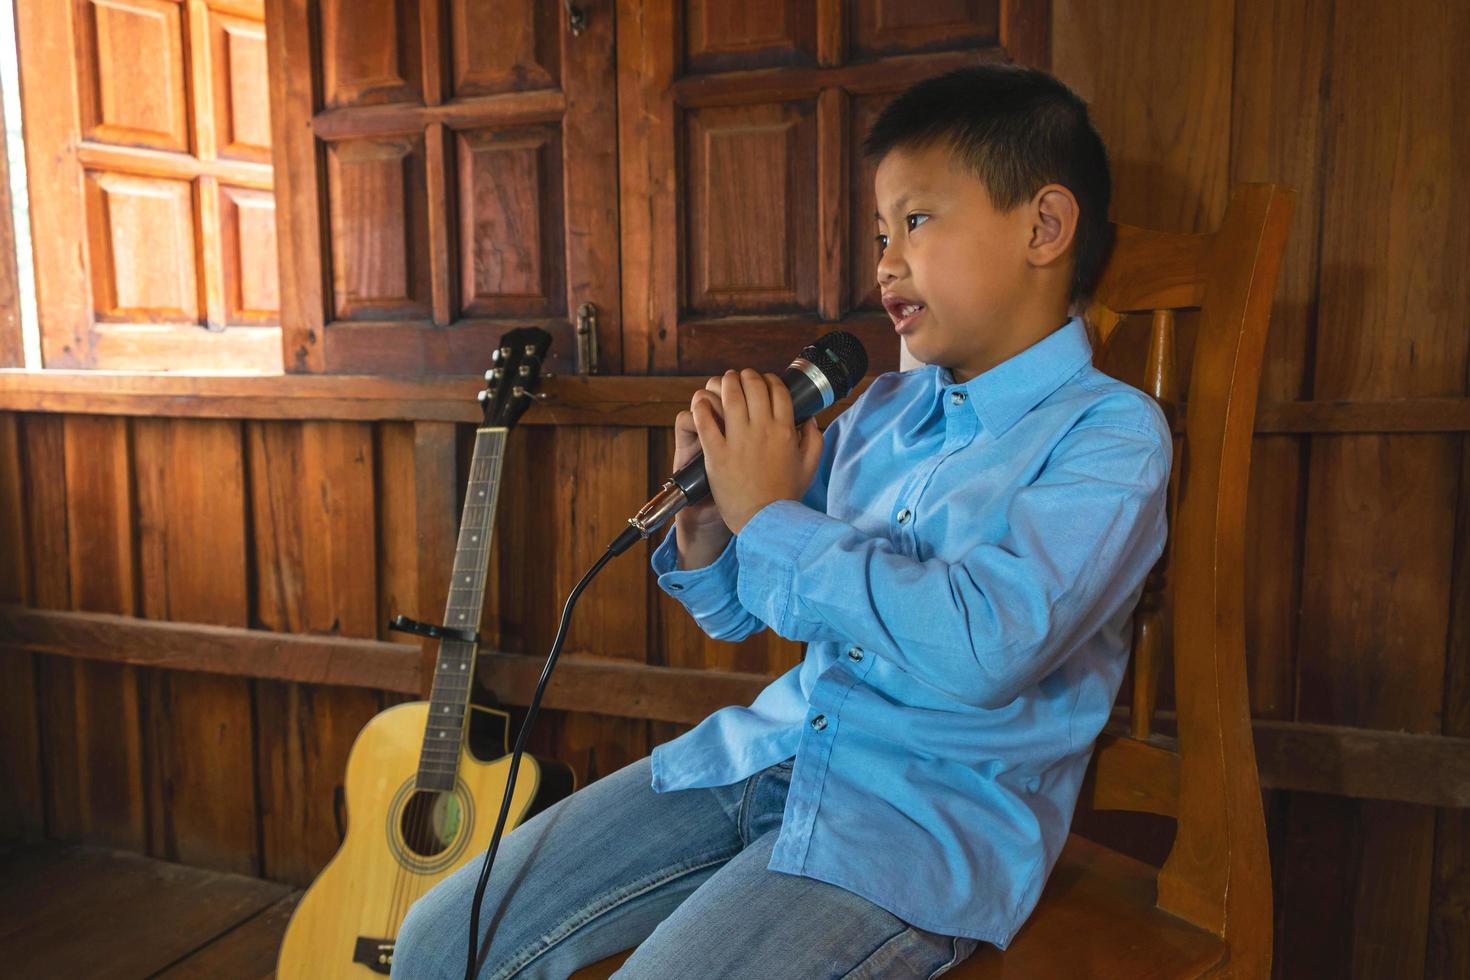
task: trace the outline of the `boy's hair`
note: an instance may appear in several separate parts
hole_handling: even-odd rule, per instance
[[[1005,64],[985,64],[961,68],[916,83],[885,106],[862,145],[863,156],[877,164],[893,149],[921,150],[935,144],[947,144],[958,160],[984,184],[995,208],[1006,212],[1027,201],[1045,184],[1057,183],[1069,188],[1077,200],[1080,212],[1074,240],[1074,270],[1067,301],[1074,307],[1089,299],[1106,260],[1109,244],[1110,175],[1105,145],[1089,119],[1086,103],[1062,82],[1044,71]]]

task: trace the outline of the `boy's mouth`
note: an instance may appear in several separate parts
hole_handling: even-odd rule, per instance
[[[894,322],[895,331],[901,334],[905,333],[913,324],[916,319],[926,308],[924,303],[893,293],[883,295],[882,300],[885,308]]]

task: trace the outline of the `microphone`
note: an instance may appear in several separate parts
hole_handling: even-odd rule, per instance
[[[794,421],[798,425],[848,395],[866,373],[868,361],[866,352],[858,338],[846,331],[832,331],[803,349],[781,375],[792,398]],[[703,455],[699,454],[666,481],[661,490],[628,521],[629,526],[608,549],[619,555],[637,541],[647,537],[664,525],[682,508],[707,496],[709,488]]]

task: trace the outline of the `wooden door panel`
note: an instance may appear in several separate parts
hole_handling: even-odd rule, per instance
[[[857,0],[853,5],[849,52],[853,61],[861,61],[900,55],[1002,46],[999,33],[1000,4],[992,0],[928,0],[920,4],[908,0]]]
[[[334,314],[340,319],[409,319],[427,316],[431,307],[424,139],[418,135],[376,139],[339,141],[326,146]]]
[[[273,0],[269,17],[286,67],[272,108],[283,115],[276,130],[289,186],[282,185],[283,267],[300,271],[286,284],[286,357],[292,371],[415,373],[465,373],[485,363],[498,337],[519,324],[539,325],[554,334],[550,368],[565,374],[575,368],[574,320],[584,303],[594,307],[600,371],[621,369],[611,9],[607,2],[582,4],[587,24],[574,33],[562,8],[539,2],[381,3],[369,11],[334,0],[320,4],[320,33],[312,31],[313,5]],[[321,79],[319,84],[288,84],[293,73]]]
[[[557,88],[561,74],[560,18],[555,4],[546,3],[503,4],[477,0],[450,0],[450,43],[452,63],[452,93],[458,97]],[[496,43],[477,43],[483,38],[494,38]]]
[[[686,256],[689,270],[685,307],[691,314],[815,312],[817,297],[816,255],[817,149],[816,105],[814,99],[790,103],[696,109],[686,116],[688,166],[684,206],[689,222]]]
[[[179,5],[171,0],[81,0],[78,7],[77,58],[82,138],[185,152],[190,147],[186,112],[182,18]]]
[[[328,107],[361,106],[395,102],[415,102],[422,99],[420,60],[419,3],[415,0],[323,0],[320,6],[323,102]]]
[[[270,164],[270,131],[265,32],[262,22],[207,9],[207,30],[210,58],[211,105],[217,137],[217,154],[222,157]]]
[[[278,317],[279,295],[277,264],[277,238],[274,196],[268,191],[220,184],[218,190],[226,323],[233,324],[272,323]]]
[[[625,365],[634,373],[695,373],[745,364],[775,370],[802,344],[839,324],[868,343],[872,373],[897,368],[899,345],[877,300],[871,170],[860,158],[860,143],[883,104],[912,83],[961,65],[1004,59],[1045,66],[1045,31],[1035,27],[1046,5],[1020,0],[782,3],[715,4],[706,0],[621,0],[619,7],[619,79]]]
[[[31,195],[32,230],[44,367],[158,370],[213,369],[276,372],[280,367],[274,232],[265,233],[260,216],[270,213],[272,180],[263,5],[256,0],[19,0],[16,11]]]
[[[564,317],[566,313],[562,164],[562,150],[558,126],[546,125],[534,128],[458,130],[455,135],[458,184],[459,276],[463,314],[467,317]]]
[[[877,208],[873,184],[876,166],[862,158],[859,146],[881,112],[897,93],[887,93],[855,96],[847,100],[849,123],[843,144],[848,166],[849,188],[847,218],[849,241],[846,258],[844,300],[846,310],[880,312],[882,308],[876,283],[876,266],[879,258],[873,216]]]
[[[189,182],[87,170],[85,174],[90,268],[96,321],[139,322],[196,321],[199,307],[196,282],[195,225],[192,189]]]
[[[807,0],[766,0],[762,2],[730,3],[723,0],[690,0],[685,11],[686,28],[683,49],[687,70],[693,73],[757,67],[767,68],[817,64],[817,5]]]

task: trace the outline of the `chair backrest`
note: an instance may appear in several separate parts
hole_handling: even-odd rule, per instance
[[[1169,543],[1147,582],[1135,616],[1131,698],[1126,732],[1109,728],[1100,738],[1083,792],[1094,808],[1158,813],[1177,820],[1176,840],[1158,877],[1157,906],[1229,941],[1234,974],[1267,976],[1271,953],[1272,891],[1264,818],[1253,744],[1244,650],[1244,543],[1250,452],[1265,339],[1294,193],[1272,184],[1243,184],[1236,187],[1221,225],[1213,234],[1169,234],[1115,223],[1115,243],[1087,316],[1094,340],[1094,362],[1102,366],[1126,316],[1144,313],[1150,318],[1142,386],[1157,399],[1175,430],[1175,452],[1169,497]],[[1155,734],[1155,706],[1162,665],[1172,659],[1178,740]],[[1176,310],[1199,310],[1185,405],[1181,400]]]

